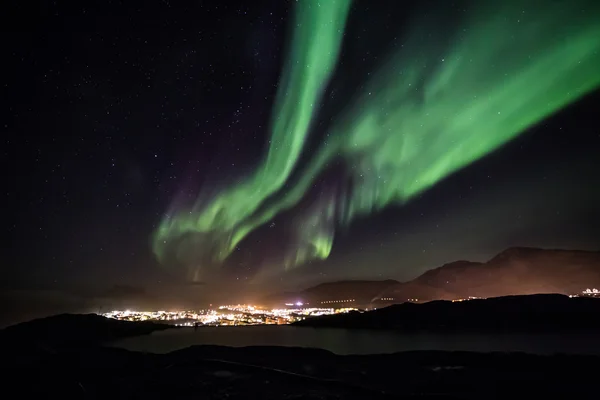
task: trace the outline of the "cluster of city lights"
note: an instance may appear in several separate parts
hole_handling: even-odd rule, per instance
[[[461,302],[470,300],[481,299],[480,297],[468,296],[470,297],[457,299],[452,300],[452,302]],[[419,300],[417,299],[416,299],[417,301]]]
[[[116,319],[130,321],[155,321],[180,326],[230,326],[253,325],[285,325],[311,317],[359,311],[355,308],[321,308],[309,307],[304,303],[299,301],[294,303],[286,303],[284,308],[267,309],[258,306],[241,304],[220,306],[216,309],[208,309],[192,311],[149,311],[117,310],[100,314],[106,317]],[[600,298],[600,290],[596,288],[588,288],[579,293],[568,296],[575,297],[583,296]],[[320,301],[321,304],[355,302],[354,298],[345,300]],[[455,299],[451,302],[460,302],[481,298],[470,296],[466,298]],[[418,298],[411,298],[406,301],[415,303],[421,302]],[[393,301],[395,298],[380,298],[385,301]]]
[[[201,325],[214,326],[264,325],[262,324],[277,325],[291,324],[307,317],[346,313],[357,309],[351,308],[298,308],[304,304],[300,302],[293,304],[294,308],[267,309],[251,305],[224,305],[215,310],[210,309],[195,311],[138,311],[128,310],[122,311],[116,310],[101,314],[106,317],[116,319],[130,321],[151,321],[162,322],[180,326],[197,326]]]
[[[582,296],[591,297],[595,297],[600,298],[600,290],[596,288],[591,288],[593,289],[587,288],[580,293],[582,294],[572,295],[568,296],[571,297],[577,297]]]

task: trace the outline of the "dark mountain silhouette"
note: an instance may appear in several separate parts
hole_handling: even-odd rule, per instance
[[[79,346],[97,344],[126,337],[144,335],[155,331],[173,328],[175,326],[148,322],[139,322],[133,323],[111,319],[95,314],[60,314],[10,326],[0,331],[0,342],[2,347],[7,346],[13,348],[21,344],[34,345],[45,349],[54,350],[70,346]]]
[[[440,300],[421,304],[405,303],[365,312],[355,312],[307,319],[294,324],[300,326],[375,329],[396,329],[405,331],[484,332],[600,332],[600,299],[584,297],[571,297],[555,294],[540,294],[536,295],[513,296],[455,302]]]
[[[550,250],[533,248],[515,247],[503,251],[485,263],[462,261],[451,263],[429,271],[412,281],[400,285],[387,295],[398,299],[417,298],[421,300],[452,299],[472,297],[493,297],[542,293],[551,293],[572,294],[579,293],[586,288],[600,286],[600,252],[560,250]]]
[[[503,251],[486,262],[456,261],[428,271],[411,281],[401,283],[393,280],[379,281],[347,281],[326,283],[295,293],[288,293],[271,296],[264,301],[268,304],[281,304],[287,302],[303,301],[315,306],[331,305],[340,306],[346,304],[358,307],[375,307],[415,300],[422,301],[458,299],[472,297],[494,297],[543,293],[576,294],[587,288],[594,287],[600,288],[600,252],[563,250],[551,250],[534,248],[514,247]],[[338,302],[345,300],[356,300],[350,303]]]

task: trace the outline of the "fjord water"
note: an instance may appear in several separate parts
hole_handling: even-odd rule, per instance
[[[569,334],[529,334],[519,333],[505,334],[453,333],[449,334],[421,333],[413,334],[389,331],[379,331],[283,326],[247,326],[245,327],[202,327],[196,330],[192,328],[171,329],[155,332],[149,335],[128,338],[111,343],[111,346],[137,351],[152,353],[166,353],[196,345],[218,345],[235,347],[254,346],[278,346],[320,348],[342,355],[353,354],[382,354],[406,351],[429,350],[489,352],[522,352],[534,354],[577,354],[600,355],[600,342],[594,334],[577,333]]]

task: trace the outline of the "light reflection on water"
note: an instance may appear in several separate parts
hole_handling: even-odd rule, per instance
[[[195,345],[219,345],[236,347],[251,346],[283,346],[321,348],[337,354],[377,354],[421,350],[466,351],[485,352],[524,352],[538,354],[552,354],[556,353],[600,355],[600,343],[595,334],[468,334],[464,333],[448,334],[438,334],[426,333],[412,334],[387,331],[379,331],[313,328],[286,326],[249,326],[247,327],[202,327],[196,330],[192,328],[173,329],[121,340],[114,342],[113,346],[135,351],[155,353],[165,353]]]

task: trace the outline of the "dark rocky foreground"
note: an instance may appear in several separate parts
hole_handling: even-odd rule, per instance
[[[496,354],[417,352],[372,356],[337,356],[329,352],[309,349],[264,347],[235,348],[200,346],[164,355],[152,355],[105,348],[73,349],[43,356],[24,364],[5,360],[5,389],[21,395],[74,396],[81,398],[149,398],[262,399],[483,399],[524,397],[543,398],[572,398],[597,395],[597,376],[600,371],[600,358],[579,356],[534,356],[519,354]]]
[[[412,352],[387,355],[359,356],[338,356],[324,350],[272,347],[235,348],[212,346],[198,346],[162,355],[145,354],[100,346],[102,334],[111,340],[118,336],[124,337],[140,329],[140,324],[99,319],[95,317],[71,315],[31,322],[37,333],[28,333],[27,323],[0,332],[4,373],[4,391],[26,397],[36,395],[47,397],[70,396],[81,398],[137,398],[270,399],[478,399],[526,397],[574,398],[597,395],[597,376],[600,371],[600,357],[584,356],[537,356],[520,354],[435,352]],[[79,324],[86,326],[78,332],[97,331],[93,340],[65,340],[61,335],[67,325],[71,329]],[[144,333],[161,326],[142,324]]]

